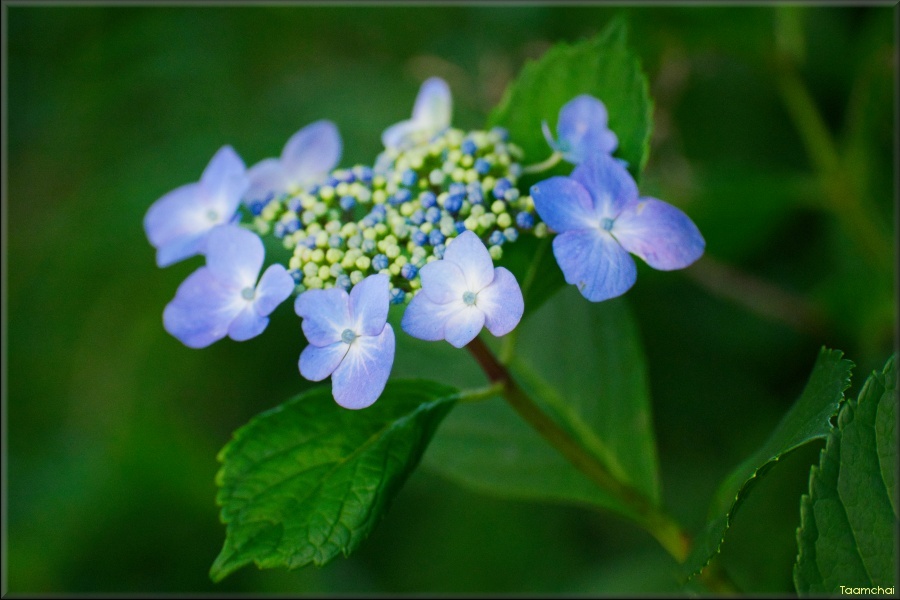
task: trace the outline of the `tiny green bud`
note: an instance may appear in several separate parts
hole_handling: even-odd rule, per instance
[[[500,260],[502,257],[503,251],[501,246],[497,245],[492,245],[494,246],[490,246],[488,250],[491,257],[494,261]]]
[[[512,222],[512,216],[507,212],[503,212],[497,216],[497,224],[499,228],[505,229],[511,226]]]
[[[359,270],[364,271],[368,269],[371,263],[371,259],[366,255],[360,257],[355,261],[355,265]]]
[[[326,261],[330,264],[338,263],[343,257],[344,252],[336,248],[331,248],[326,251]]]
[[[548,233],[547,226],[544,222],[538,222],[534,227],[533,232],[536,237],[541,238],[545,237]]]
[[[355,285],[364,279],[364,276],[362,272],[358,270],[355,270],[350,273],[350,279],[352,284]]]
[[[333,187],[325,185],[319,188],[318,195],[323,199],[327,201],[332,199],[335,195],[335,191]]]
[[[331,275],[329,266],[322,265],[318,270],[317,276],[324,281],[330,278]]]
[[[505,211],[506,205],[504,201],[500,200],[497,200],[492,203],[491,207],[491,211],[495,214],[499,214]]]

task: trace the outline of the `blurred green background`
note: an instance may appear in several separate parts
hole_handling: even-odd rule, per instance
[[[160,271],[142,229],[143,213],[164,192],[195,180],[218,147],[231,143],[249,164],[277,154],[292,132],[322,117],[338,123],[346,146],[342,165],[373,161],[385,126],[407,117],[420,82],[433,74],[447,79],[454,93],[454,124],[478,128],[523,64],[559,41],[575,41],[600,31],[617,13],[625,13],[655,101],[653,140],[641,191],[678,205],[694,218],[708,241],[706,257],[684,272],[660,273],[643,267],[629,298],[636,312],[648,360],[665,503],[691,530],[701,526],[713,489],[728,471],[762,442],[800,392],[821,344],[842,349],[857,365],[853,390],[892,353],[896,341],[894,191],[895,7],[755,7],[473,6],[67,7],[4,5],[7,97],[5,221],[6,283],[7,585],[10,592],[279,592],[284,593],[499,592],[640,593],[676,591],[675,564],[648,535],[614,516],[570,507],[516,502],[473,494],[421,469],[412,476],[378,529],[356,554],[319,569],[257,571],[248,567],[214,586],[206,574],[225,537],[215,504],[216,453],[249,418],[307,387],[295,366],[304,338],[288,304],[277,310],[265,334],[246,343],[220,342],[202,351],[187,349],[163,330],[160,314],[179,283],[203,261],[199,257]],[[738,514],[720,559],[734,581],[745,592],[790,592],[798,509],[818,447],[790,454],[754,491]]]

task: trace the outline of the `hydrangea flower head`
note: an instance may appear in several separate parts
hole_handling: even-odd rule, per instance
[[[320,120],[306,126],[289,138],[279,158],[264,159],[249,169],[247,174],[251,184],[244,196],[247,200],[262,200],[271,195],[276,196],[286,193],[294,193],[308,186],[321,182],[338,163],[342,153],[342,140],[335,124],[327,120]]]
[[[546,122],[542,123],[544,136],[551,148],[560,153],[566,161],[575,164],[580,164],[589,156],[595,153],[610,154],[619,146],[616,134],[608,129],[608,114],[604,104],[598,98],[585,94],[576,97],[564,105],[560,110],[557,128],[558,139],[554,139]]]
[[[679,209],[655,198],[639,197],[636,184],[626,170],[613,158],[603,155],[593,155],[574,169],[570,177],[552,177],[533,186],[532,193],[535,209],[547,226],[558,233],[553,241],[554,254],[567,282],[576,285],[584,297],[591,301],[601,301],[624,294],[636,281],[636,265],[629,252],[640,257],[650,266],[659,270],[673,270],[687,267],[701,256],[705,247],[705,241],[694,223]]]
[[[207,346],[227,335],[236,341],[243,341],[259,335],[266,327],[269,321],[268,315],[293,292],[295,283],[283,265],[273,264],[265,271],[257,285],[257,279],[264,260],[264,248],[261,239],[251,232],[234,225],[215,228],[208,236],[207,264],[194,272],[179,286],[175,298],[165,307],[163,319],[166,330],[189,347],[200,348]]]
[[[187,184],[169,192],[157,200],[147,212],[144,221],[145,232],[150,242],[157,250],[157,265],[163,267],[206,251],[207,236],[216,227],[230,222],[235,215],[241,199],[249,185],[243,161],[230,146],[223,146],[212,158],[198,182]]]
[[[494,268],[492,260],[484,244],[475,233],[466,230],[453,240],[444,253],[443,258],[426,264],[420,271],[422,286],[420,293],[414,297],[405,311],[401,324],[404,331],[414,337],[428,341],[446,340],[459,349],[472,341],[485,326],[495,336],[505,335],[515,328],[524,313],[524,303],[521,290],[513,274],[503,267]]]
[[[450,126],[452,110],[452,96],[448,85],[444,80],[437,77],[433,77],[426,80],[422,85],[415,101],[411,119],[399,122],[386,129],[382,135],[382,140],[386,148],[403,149],[416,144],[425,143],[445,129]]]
[[[320,381],[331,375],[333,397],[340,406],[351,409],[360,409],[372,405],[384,390],[393,362],[395,350],[395,339],[393,329],[387,322],[390,294],[388,277],[382,273],[367,277],[355,285],[349,294],[340,287],[309,290],[301,294],[295,302],[295,312],[303,318],[302,329],[310,344],[302,351],[299,361],[299,372],[309,380]]]

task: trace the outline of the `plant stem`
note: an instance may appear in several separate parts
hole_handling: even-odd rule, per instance
[[[514,380],[506,367],[500,363],[480,338],[476,337],[467,347],[492,383],[501,384],[503,396],[513,409],[572,464],[631,511],[631,518],[657,539],[662,546],[681,564],[686,560],[690,545],[689,537],[675,521],[652,503],[639,491],[614,477],[605,466],[572,439],[569,433],[543,411],[521,388]]]
[[[549,158],[542,162],[527,166],[522,169],[522,173],[528,174],[539,173],[550,169],[557,165],[562,158],[562,154],[556,151],[554,151]]]

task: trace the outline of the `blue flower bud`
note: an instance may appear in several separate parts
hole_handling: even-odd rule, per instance
[[[404,172],[401,177],[401,183],[406,186],[411,186],[415,185],[418,181],[418,176],[416,172],[410,169]]]
[[[286,233],[286,229],[285,224],[281,222],[277,222],[274,226],[273,231],[273,235],[278,238],[283,238]]]
[[[442,259],[444,255],[446,248],[445,244],[440,244],[433,247],[433,252],[434,256],[438,259]]]
[[[254,216],[258,216],[261,214],[267,203],[266,201],[260,200],[253,200],[249,205],[250,212]]]
[[[328,244],[329,248],[339,248],[344,244],[344,239],[340,235],[334,234],[329,237]]]
[[[461,209],[463,201],[465,197],[463,194],[458,193],[448,196],[444,203],[444,207],[448,212],[455,213]]]
[[[302,203],[298,197],[293,197],[287,202],[287,206],[288,210],[296,213],[300,213],[302,209]]]
[[[503,244],[506,241],[502,232],[496,229],[489,237],[488,244],[494,246],[494,245],[498,246]]]
[[[477,146],[474,141],[470,139],[466,139],[461,143],[460,149],[464,154],[473,155],[477,152]]]
[[[389,260],[387,256],[383,254],[379,253],[372,259],[371,264],[372,268],[378,271],[388,268],[389,264]]]
[[[427,209],[425,214],[425,218],[427,222],[434,224],[439,222],[441,218],[441,211],[436,207],[431,207]]]
[[[464,221],[459,221],[455,222],[454,226],[458,235],[462,233],[468,229],[466,226]]]
[[[425,216],[424,212],[420,209],[416,209],[409,218],[410,222],[415,225],[421,225],[425,220]]]
[[[390,290],[390,303],[395,305],[404,303],[405,298],[405,292],[400,289],[395,287]]]
[[[510,227],[503,230],[503,234],[508,242],[515,242],[519,236],[518,231],[514,228]]]
[[[425,191],[420,194],[419,199],[422,209],[428,209],[437,205],[437,199],[434,193],[430,191]]]
[[[465,184],[459,182],[455,182],[449,185],[448,191],[450,195],[457,195],[466,194],[467,188]]]
[[[335,286],[341,288],[348,292],[352,286],[351,278],[346,274],[342,274],[336,277]]]
[[[371,184],[373,177],[373,172],[371,168],[367,166],[360,165],[353,167],[354,174],[359,181],[365,184]]]
[[[375,252],[376,248],[376,244],[375,240],[369,239],[363,239],[360,249],[365,253],[368,254]]]
[[[325,185],[326,185],[333,188],[337,186],[340,182],[337,178],[332,175],[331,174],[326,181]]]
[[[516,216],[516,224],[520,229],[527,230],[531,229],[534,225],[534,217],[531,213],[525,212],[519,212]]]
[[[340,204],[341,208],[345,210],[349,210],[353,208],[356,203],[356,199],[351,196],[345,196],[340,199]]]
[[[301,283],[304,277],[303,272],[298,269],[293,269],[288,272],[296,284]]]
[[[422,246],[429,242],[429,235],[418,229],[411,234],[411,239],[414,244],[418,246]],[[433,232],[436,230],[432,230],[432,234]]]
[[[411,263],[407,263],[402,266],[400,271],[400,275],[406,279],[410,280],[416,277],[418,273],[418,268]]]
[[[433,229],[428,236],[428,240],[432,246],[436,246],[444,242],[445,236],[437,229]]]
[[[491,169],[491,165],[488,161],[483,158],[480,158],[475,161],[474,166],[475,171],[481,175],[487,175]]]
[[[308,194],[315,196],[319,192],[320,188],[320,186],[316,184],[313,184],[306,190]]]
[[[495,198],[499,199],[503,199],[506,191],[512,187],[511,182],[505,178],[500,178],[496,183],[492,191]]]

